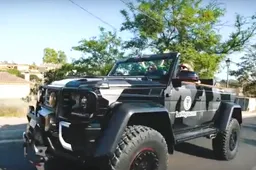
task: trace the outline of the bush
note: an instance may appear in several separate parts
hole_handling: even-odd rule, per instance
[[[30,76],[30,80],[34,82],[41,82],[41,79],[36,75],[31,74]]]
[[[24,75],[22,74],[21,73],[19,70],[15,69],[9,69],[6,71],[10,74],[12,74],[16,76],[24,79]]]

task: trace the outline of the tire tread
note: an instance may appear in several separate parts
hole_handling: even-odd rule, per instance
[[[228,126],[228,129],[224,131],[219,132],[216,137],[212,142],[213,150],[217,158],[223,160],[230,160],[230,158],[228,154],[229,152],[229,148],[228,141],[227,141],[229,138],[229,133],[232,129],[232,128],[237,126],[238,125],[239,125],[238,121],[235,119],[231,119],[231,120]]]
[[[150,138],[151,136],[152,131],[157,133],[161,139],[161,141],[166,151],[168,150],[166,142],[164,138],[160,133],[149,127],[138,125],[135,125],[131,126],[127,126],[115,151],[112,155],[110,161],[111,159],[110,164],[111,170],[116,170],[116,167],[120,159],[124,156],[128,156],[127,150],[126,150],[128,147],[128,145],[133,145],[129,147],[135,147],[138,142],[147,138]],[[166,162],[167,164],[168,162],[168,156]]]

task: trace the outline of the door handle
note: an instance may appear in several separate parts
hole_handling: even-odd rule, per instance
[[[201,101],[201,96],[199,96],[194,99],[197,101]]]
[[[170,97],[172,95],[170,93],[166,93],[166,97]]]
[[[220,98],[217,98],[216,101],[221,101]]]
[[[194,100],[198,101],[201,101],[201,98],[198,97]]]

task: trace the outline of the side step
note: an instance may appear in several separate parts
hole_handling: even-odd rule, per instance
[[[190,131],[185,132],[183,133],[175,134],[175,139],[176,143],[180,143],[186,141],[191,140],[196,138],[208,136],[212,134],[216,134],[217,133],[217,129],[213,128],[205,128],[201,129],[198,129]]]

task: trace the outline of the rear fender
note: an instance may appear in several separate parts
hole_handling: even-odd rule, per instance
[[[230,122],[232,118],[234,118],[238,120],[239,124],[242,124],[242,110],[240,105],[230,102],[222,102],[220,105],[219,109],[216,115],[215,125],[218,126],[216,127],[222,131],[223,131],[227,130],[229,123]]]
[[[165,130],[164,128],[165,133],[169,135],[168,137],[170,142],[173,142],[174,137],[173,136],[171,123],[170,118],[168,112],[164,106],[152,103],[123,103],[116,105],[112,108],[111,112],[112,116],[100,139],[98,140],[95,154],[94,156],[96,157],[108,155],[114,152],[122,136],[127,125],[133,125],[132,119],[136,119],[136,116],[140,116],[143,115],[143,117],[142,122],[136,122],[136,124],[140,124],[145,125],[143,121],[143,120],[147,120],[147,116],[154,114],[156,119],[157,118],[164,118],[160,120],[162,120],[167,123],[165,123],[158,122],[158,125],[162,125],[164,124]]]

